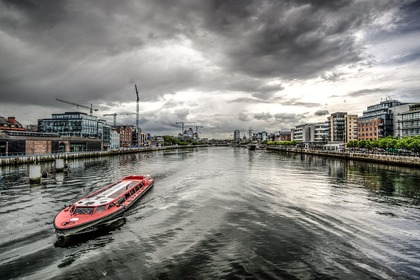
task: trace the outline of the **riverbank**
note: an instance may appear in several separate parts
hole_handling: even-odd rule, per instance
[[[344,159],[351,160],[363,161],[387,164],[391,164],[396,165],[416,168],[420,167],[420,157],[383,154],[363,153],[356,152],[350,151],[342,152],[334,151],[312,150],[279,146],[268,146],[267,150],[281,151],[321,156],[331,157]]]
[[[65,153],[48,154],[38,155],[25,155],[9,157],[0,157],[0,166],[7,165],[15,165],[33,163],[52,161],[59,159],[69,160],[73,159],[93,157],[100,157],[124,154],[137,153],[159,151],[164,150],[189,148],[202,147],[207,145],[189,145],[185,146],[170,146],[156,147],[136,148],[122,149],[106,151],[79,152]]]

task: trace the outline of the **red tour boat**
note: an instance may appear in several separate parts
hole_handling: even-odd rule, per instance
[[[58,237],[65,237],[97,230],[119,216],[130,207],[144,194],[153,186],[154,180],[148,175],[143,176],[129,176],[95,191],[67,206],[56,215],[53,222]]]

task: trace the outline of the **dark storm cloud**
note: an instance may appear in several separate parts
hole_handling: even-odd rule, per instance
[[[256,98],[250,97],[240,97],[242,98],[237,98],[232,100],[228,100],[227,103],[241,103],[258,104],[258,103],[265,104],[269,104],[273,103],[273,100],[268,100]]]
[[[320,75],[321,79],[325,80],[326,81],[335,82],[340,80],[342,75],[341,73],[334,71],[330,72],[327,72],[323,73]]]
[[[217,82],[200,74],[194,66],[180,66],[173,60],[174,65],[162,68],[153,64],[148,67],[147,55],[139,60],[120,57],[129,52],[140,51],[147,47],[168,43],[167,39],[186,37],[208,58],[216,51],[222,60],[213,59],[215,63],[221,67],[221,71],[241,73],[248,77],[282,77],[288,79],[301,79],[318,76],[338,65],[359,62],[363,57],[352,33],[359,28],[369,24],[383,12],[393,7],[389,1],[370,2],[364,3],[349,1],[212,1],[103,1],[99,2],[83,1],[3,1],[0,5],[3,10],[0,14],[1,30],[7,38],[17,40],[8,47],[0,47],[0,56],[13,58],[13,63],[3,63],[1,67],[2,92],[8,92],[20,99],[33,102],[37,100],[22,98],[31,95],[47,95],[46,100],[54,96],[76,96],[84,102],[100,97],[113,100],[110,96],[120,91],[132,80],[142,84],[144,97],[159,96],[164,91],[214,84],[217,88]],[[264,86],[261,82],[241,85],[244,90],[248,88],[257,97],[263,99],[275,90],[282,90],[281,86]],[[41,79],[47,80],[39,85],[35,82]],[[77,92],[85,92],[79,98]],[[121,68],[126,63],[127,69]],[[241,81],[243,76],[237,75]],[[326,78],[334,79],[334,75]]]
[[[274,115],[275,120],[283,123],[288,123],[297,124],[305,118],[303,114],[285,113],[278,113]]]
[[[166,21],[150,11],[155,8],[155,2],[143,5],[134,1],[103,1],[99,2],[79,1],[3,1],[0,5],[1,40],[9,42],[0,47],[0,56],[6,58],[0,66],[1,93],[6,93],[12,97],[6,101],[12,103],[22,103],[55,106],[55,97],[67,98],[82,103],[133,100],[133,91],[125,91],[132,81],[136,81],[142,89],[142,100],[153,100],[171,90],[184,89],[201,83],[196,68],[167,62],[162,66],[149,59],[147,53],[137,57],[134,53],[148,47],[164,45],[167,38],[171,38],[180,32],[171,32],[177,29],[171,26],[169,17]]]
[[[249,119],[250,119],[248,114],[245,112],[239,112],[238,115],[238,120],[245,122],[249,121]]]
[[[215,10],[208,15],[207,22],[215,31],[224,37],[224,50],[228,62],[226,66],[235,71],[259,77],[268,77],[303,78],[312,77],[337,65],[357,62],[363,59],[359,48],[352,36],[353,31],[381,14],[381,10],[386,9],[383,5],[369,7],[367,11],[363,11],[368,5],[359,5],[350,1],[341,1],[336,5],[329,5],[315,1],[246,1],[245,3],[232,1],[227,1],[220,5],[214,5]],[[231,6],[239,7],[239,12],[235,9]]]
[[[322,106],[318,103],[306,102],[299,101],[296,99],[288,99],[290,100],[286,100],[282,101],[281,105],[290,106],[295,106],[312,107],[317,107]]]
[[[329,111],[324,109],[323,110],[319,110],[314,113],[315,116],[322,116],[329,115]]]
[[[319,77],[332,83],[343,79],[338,67],[351,65],[362,69],[370,66],[373,60],[364,53],[364,49],[354,34],[375,25],[378,19],[391,10],[401,8],[411,1],[355,1],[275,0],[211,1],[167,0],[145,1],[123,0],[86,1],[24,0],[18,1],[0,0],[0,96],[2,105],[37,105],[47,112],[57,108],[70,109],[68,105],[55,101],[59,98],[88,106],[92,104],[102,110],[116,111],[129,102],[135,102],[134,84],[138,85],[141,101],[162,102],[165,95],[175,92],[210,92],[214,94],[232,94],[230,103],[238,102],[250,104],[277,103],[281,105],[316,107],[321,105],[297,100],[286,100],[280,95],[290,81]],[[191,111],[167,110],[172,116],[144,119],[147,123],[157,120],[165,127],[170,120],[191,117]],[[404,12],[409,20],[408,24],[418,26],[417,14],[408,5]],[[269,120],[276,117],[269,114],[248,115],[249,119]],[[246,116],[234,112],[235,120],[246,120]],[[399,31],[406,32],[412,30],[406,26]]]
[[[262,120],[267,121],[273,118],[273,117],[270,113],[266,113],[262,112],[263,113],[258,113],[253,115],[254,119],[258,120]]]
[[[363,89],[351,92],[347,94],[346,95],[346,96],[353,97],[358,97],[363,96],[374,95],[380,93],[388,93],[393,91],[393,89],[375,88],[373,89]]]

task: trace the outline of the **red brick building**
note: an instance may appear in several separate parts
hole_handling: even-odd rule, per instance
[[[374,140],[378,139],[381,135],[381,131],[383,130],[383,119],[377,118],[379,119],[371,119],[363,120],[359,119],[358,124],[358,140]]]
[[[121,126],[117,127],[116,131],[120,134],[120,147],[131,147],[132,145],[132,134],[133,132],[131,126],[125,125],[123,126]]]
[[[8,117],[7,119],[3,117],[0,116],[0,132],[1,130],[14,131],[25,131],[25,127],[24,129],[21,124],[17,121],[16,121],[15,117]]]

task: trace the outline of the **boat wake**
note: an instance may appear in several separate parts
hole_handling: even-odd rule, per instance
[[[92,230],[72,236],[58,238],[54,244],[55,247],[60,247],[64,248],[77,246],[90,240],[92,240],[104,235],[111,234],[111,232],[115,230],[119,230],[126,222],[126,217],[120,217],[118,218],[103,224],[100,227],[92,229]]]

